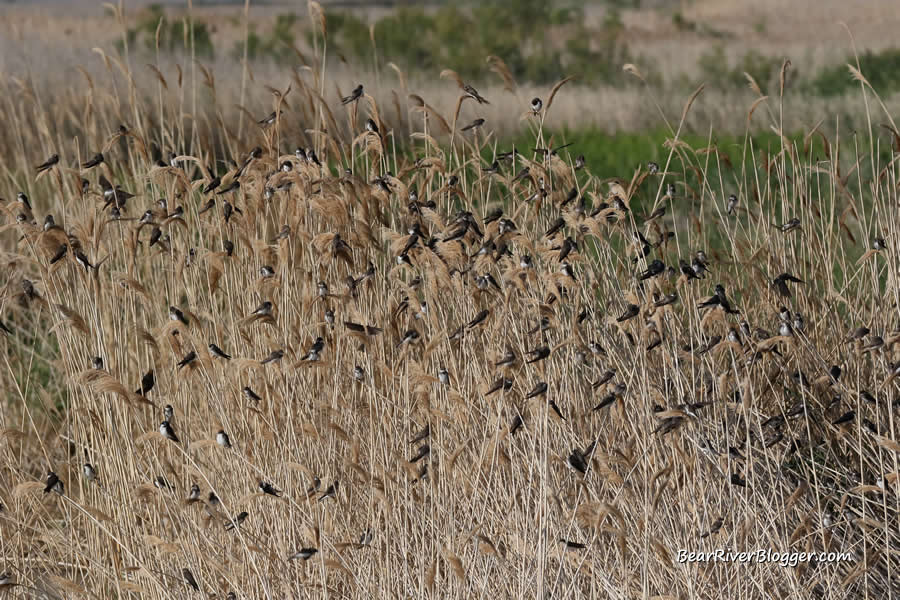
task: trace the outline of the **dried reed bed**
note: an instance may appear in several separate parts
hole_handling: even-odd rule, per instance
[[[341,107],[328,73],[313,68],[268,94],[265,112],[226,119],[216,73],[202,69],[158,82],[158,95],[139,95],[130,68],[107,55],[105,79],[48,99],[26,82],[3,82],[4,286],[2,320],[7,325],[0,462],[0,557],[15,586],[3,592],[24,597],[358,597],[708,597],[727,589],[730,597],[887,597],[896,590],[898,534],[895,346],[898,339],[897,162],[885,157],[882,123],[893,123],[861,75],[859,106],[870,126],[844,142],[810,129],[806,142],[769,155],[747,144],[744,163],[724,165],[715,148],[690,148],[677,139],[685,119],[704,99],[701,89],[682,105],[660,172],[601,174],[575,168],[576,147],[548,157],[526,151],[498,174],[484,173],[481,157],[496,141],[481,130],[463,135],[453,112],[434,109],[434,99],[397,90],[395,103],[361,99]],[[851,561],[786,568],[775,564],[677,563],[677,550],[850,551]],[[746,106],[753,118],[786,131],[779,93]],[[97,183],[100,174],[135,195],[112,219]],[[563,86],[542,113],[521,122],[543,147],[543,126],[570,88]],[[677,265],[705,248],[710,272],[701,280],[687,279]],[[698,306],[720,282],[740,316]],[[201,191],[215,173],[225,188],[239,174],[240,188],[217,197]],[[158,433],[165,405],[173,406],[177,444]],[[806,318],[804,327],[780,332],[781,305]],[[771,280],[784,271],[804,280],[783,298]],[[635,276],[657,258],[676,269],[642,282]],[[456,241],[459,209],[471,210],[476,226]],[[295,145],[313,147],[324,168],[293,156]],[[64,493],[42,493],[49,468],[64,482]],[[560,256],[565,236],[578,244],[565,258],[576,277],[563,274]],[[33,167],[56,151],[61,162],[36,178]],[[144,396],[133,391],[152,368],[156,386]],[[91,170],[76,167],[99,150],[107,161]],[[457,113],[473,108],[447,81]],[[548,347],[548,358],[525,365],[526,351]],[[500,206],[516,229],[485,217]],[[234,356],[227,362],[206,350],[212,341]],[[138,220],[149,209],[160,241]],[[258,492],[262,480],[284,492],[279,498]],[[772,226],[794,218],[801,226],[785,234]],[[643,257],[637,231],[658,245]],[[307,358],[317,336],[325,343],[317,361]],[[328,41],[323,27],[315,55],[323,61]],[[548,393],[524,399],[539,381],[548,383]],[[486,393],[502,377],[513,379],[509,389]],[[888,239],[886,250],[866,251],[875,237]],[[273,303],[272,315],[251,314],[266,299]],[[507,367],[494,366],[510,349],[518,359]],[[11,198],[25,188],[34,210]],[[83,268],[74,258],[79,249],[97,268]],[[229,433],[231,449],[215,442],[218,430]],[[864,324],[871,332],[848,342],[848,334]],[[734,215],[725,210],[731,192],[740,198]],[[316,548],[312,557],[287,560],[302,548]],[[93,482],[82,474],[85,461],[98,470]],[[410,265],[394,260],[409,242]],[[585,204],[565,201],[576,186]],[[380,133],[360,134],[371,117]],[[534,269],[520,267],[522,254],[533,256]],[[188,323],[170,318],[170,305],[178,308]],[[49,264],[62,243],[67,256]],[[561,217],[561,233],[544,234]],[[638,316],[618,321],[631,305]],[[261,364],[276,349],[284,358]],[[273,110],[272,124],[256,123]]]

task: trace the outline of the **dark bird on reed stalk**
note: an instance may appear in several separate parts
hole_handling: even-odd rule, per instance
[[[795,217],[791,219],[785,223],[780,225],[773,223],[771,227],[774,227],[783,233],[786,233],[800,227],[801,222],[800,219]]]
[[[221,358],[225,360],[230,360],[232,357],[224,351],[217,345],[214,343],[210,343],[208,347],[211,354],[216,357]]]
[[[772,280],[772,285],[781,297],[791,297],[791,292],[787,285],[788,282],[795,283],[803,283],[805,282],[789,273],[782,273]]]
[[[524,364],[530,364],[541,361],[545,359],[551,354],[551,350],[548,346],[544,345],[529,351],[525,353],[532,358]]]
[[[43,163],[37,166],[36,169],[39,173],[50,169],[54,166],[58,164],[59,160],[59,154],[53,154]]]
[[[569,143],[565,144],[551,148],[534,148],[533,150],[535,153],[542,154],[545,160],[557,154],[559,150],[563,149],[572,145],[574,142]]]
[[[627,304],[625,311],[615,320],[618,322],[624,322],[638,315],[640,311],[640,306],[633,304]]]
[[[342,106],[356,101],[362,97],[364,89],[362,84],[359,84],[351,93],[350,95],[341,98]]]
[[[596,441],[594,441],[582,452],[578,447],[574,448],[569,455],[567,459],[568,466],[583,475],[585,474],[589,466],[592,454],[596,445]]]
[[[283,358],[284,354],[284,350],[280,349],[272,351],[267,357],[260,361],[260,365],[265,365],[270,363],[279,361]]]
[[[64,493],[64,484],[59,478],[56,473],[51,470],[48,473],[45,487],[43,491],[44,494],[54,491],[61,495]]]
[[[146,396],[153,388],[155,384],[155,380],[153,368],[143,375],[141,381],[140,386],[134,393],[142,396]]]
[[[270,483],[262,481],[260,481],[258,487],[259,491],[264,494],[271,495],[276,497],[280,497],[282,492],[276,488]]]
[[[290,556],[286,560],[291,561],[296,559],[300,559],[305,561],[309,559],[319,551],[315,548],[309,547],[304,547]]]
[[[724,287],[720,284],[717,284],[714,289],[714,295],[698,305],[699,308],[703,308],[719,306],[728,314],[739,314],[740,311],[738,311],[732,308],[727,298]]]
[[[85,162],[80,166],[85,169],[89,169],[94,167],[104,162],[104,155],[101,153],[97,153],[89,160]]]
[[[486,390],[484,394],[485,396],[489,396],[498,391],[502,390],[507,391],[511,389],[513,385],[513,379],[506,377],[501,377],[494,382],[491,387]]]
[[[339,481],[334,481],[326,490],[318,500],[321,501],[331,497],[336,497],[339,485]]]
[[[225,530],[228,531],[238,528],[249,516],[248,512],[243,511],[237,515],[225,525]]]
[[[479,117],[469,124],[461,128],[460,131],[464,132],[467,131],[479,128],[485,123],[485,119]]]
[[[159,427],[159,431],[161,435],[167,439],[176,443],[180,441],[169,421],[163,421]]]
[[[192,350],[180,361],[176,364],[179,370],[184,367],[196,361],[197,356],[196,352]]]
[[[543,106],[543,101],[538,97],[534,97],[531,102],[531,110],[534,115],[537,115],[542,110]]]
[[[185,568],[182,570],[182,574],[186,583],[195,591],[199,591],[199,585],[190,569]]]
[[[548,384],[542,381],[538,381],[529,393],[525,397],[526,400],[545,395],[548,389]]]
[[[491,104],[483,97],[482,97],[474,87],[468,84],[467,84],[462,87],[466,96],[473,99],[480,104]]]

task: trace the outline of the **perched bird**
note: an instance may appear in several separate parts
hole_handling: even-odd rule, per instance
[[[104,162],[104,155],[101,153],[96,153],[92,158],[85,162],[81,166],[85,169],[89,169],[94,167]]]
[[[54,491],[61,495],[64,494],[64,485],[55,472],[49,470],[47,476],[46,484],[43,493],[46,494],[53,490]]]
[[[475,88],[468,84],[463,86],[463,90],[466,96],[471,98],[480,104],[490,104],[486,99],[481,96]]]
[[[211,354],[216,357],[221,358],[225,360],[230,360],[232,357],[224,351],[217,345],[214,343],[210,343],[208,347]]]
[[[283,358],[284,354],[284,350],[280,349],[272,351],[267,357],[260,361],[260,365],[265,365],[274,362],[278,362]]]
[[[196,361],[197,357],[196,352],[192,350],[180,360],[177,364],[179,370],[186,366],[190,365]]]
[[[146,396],[153,388],[155,384],[154,370],[150,369],[147,373],[144,374],[141,380],[140,386],[134,393],[142,396]]]
[[[585,475],[590,463],[593,452],[596,445],[596,441],[593,441],[583,452],[578,448],[574,448],[569,455],[567,459],[568,466],[583,475]]]
[[[359,84],[348,96],[342,97],[341,101],[343,105],[349,104],[349,103],[357,101],[363,94],[363,85]]]
[[[801,223],[799,218],[794,217],[788,221],[780,225],[772,223],[772,227],[774,227],[783,233],[787,233],[791,231],[800,227]]]
[[[159,431],[162,436],[167,439],[176,443],[180,441],[174,430],[168,421],[163,421],[159,427]]]
[[[228,531],[238,528],[245,521],[249,515],[247,511],[242,511],[227,523],[225,525],[225,529]]]
[[[227,433],[223,430],[219,430],[216,435],[216,440],[217,444],[225,448],[231,448],[232,446],[230,439]]]
[[[479,117],[469,124],[461,128],[460,131],[467,131],[479,128],[485,123],[485,119]]]
[[[531,110],[534,115],[539,114],[543,107],[543,101],[538,97],[534,97],[531,102]]]
[[[50,169],[54,166],[59,162],[59,154],[53,154],[43,163],[37,166],[36,169],[39,173]]]
[[[304,547],[288,557],[288,561],[299,559],[306,561],[318,552],[317,548],[308,547]]]
[[[282,492],[274,487],[272,484],[260,480],[258,487],[260,491],[264,494],[271,495],[276,497],[280,497]]]

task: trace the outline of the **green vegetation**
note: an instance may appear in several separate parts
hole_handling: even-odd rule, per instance
[[[171,20],[166,17],[163,7],[158,4],[150,4],[141,14],[136,25],[126,30],[126,38],[130,49],[138,43],[142,43],[147,50],[152,51],[156,48],[157,30],[159,41],[159,50],[167,52],[185,52],[190,50],[192,36],[196,56],[208,59],[214,57],[214,48],[209,27],[205,22],[195,20],[189,24],[187,17]],[[123,43],[119,40],[116,45],[119,50],[123,50]]]
[[[900,90],[900,49],[891,48],[877,53],[868,50],[859,56],[859,68],[878,94],[885,95]],[[835,96],[843,94],[858,88],[859,83],[853,80],[846,64],[857,66],[854,57],[848,57],[845,62],[823,68],[819,71],[809,86],[811,92],[824,96]]]

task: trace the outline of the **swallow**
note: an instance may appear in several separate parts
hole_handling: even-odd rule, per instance
[[[885,239],[880,237],[875,237],[872,242],[871,249],[875,251],[881,251],[887,249],[887,245]]]
[[[274,362],[279,361],[283,358],[284,354],[284,350],[280,349],[272,351],[267,357],[260,361],[260,365],[265,365]]]
[[[471,320],[466,324],[466,328],[470,330],[482,323],[486,320],[490,313],[489,309],[483,309]]]
[[[260,481],[258,487],[259,490],[264,494],[271,495],[276,497],[280,497],[282,492],[274,487],[272,484],[266,482]]]
[[[419,448],[414,456],[410,458],[409,463],[414,465],[415,463],[429,455],[430,451],[430,446],[427,444],[422,444]]]
[[[513,379],[508,377],[499,377],[484,394],[485,396],[489,396],[498,391],[502,390],[507,391],[512,388],[513,384]]]
[[[548,402],[548,404],[553,410],[560,420],[564,421],[566,420],[555,400],[551,399]]]
[[[531,102],[531,110],[534,116],[535,115],[539,114],[543,107],[542,100],[538,97],[534,97]]]
[[[255,403],[258,403],[262,398],[253,391],[249,386],[246,386],[241,390],[246,399]]]
[[[88,258],[84,253],[79,250],[76,250],[74,255],[75,255],[76,262],[80,265],[87,271],[95,266],[90,262]]]
[[[862,326],[851,331],[845,339],[845,342],[850,342],[862,339],[870,333],[870,328]]]
[[[215,192],[215,195],[223,195],[236,190],[240,189],[240,183],[237,179],[233,179],[231,183],[229,183],[226,187],[222,188]]]
[[[155,380],[154,373],[153,369],[144,374],[141,380],[140,386],[134,393],[142,396],[146,396],[153,388],[155,384]]]
[[[245,521],[249,515],[247,511],[242,511],[227,523],[225,525],[225,530],[228,531],[238,528]]]
[[[104,366],[104,362],[102,357],[98,356],[94,356],[92,359],[92,368],[95,370],[103,370]],[[0,327],[3,327],[1,322]]]
[[[595,382],[591,383],[592,388],[596,389],[610,381],[616,374],[616,369],[609,369],[602,374]]]
[[[791,293],[787,285],[788,282],[795,283],[803,283],[805,282],[789,273],[782,273],[772,280],[772,285],[774,289],[776,289],[780,296],[785,297],[791,297]]]
[[[486,99],[481,96],[475,88],[468,84],[463,86],[464,93],[465,91],[465,96],[469,97],[473,99],[480,104],[490,104]]]
[[[315,548],[309,547],[304,547],[287,558],[288,561],[299,559],[305,561],[309,559],[319,551]]]
[[[230,360],[232,357],[224,351],[217,345],[214,343],[210,343],[208,347],[209,350],[212,355],[225,360]]]
[[[269,301],[264,301],[257,306],[257,307],[250,315],[251,317],[255,316],[258,317],[271,316],[273,307],[273,303]]]
[[[447,386],[450,382],[450,378],[448,370],[442,365],[439,370],[438,374],[438,378],[441,384]]]
[[[377,123],[373,119],[369,118],[366,122],[366,130],[377,135],[381,133],[380,132]]]
[[[533,148],[533,151],[543,155],[545,160],[546,159],[553,156],[557,154],[559,150],[563,149],[572,145],[574,143],[572,142],[553,148]]]
[[[232,447],[228,434],[223,430],[219,430],[216,435],[216,440],[217,444],[227,449]]]
[[[485,119],[479,118],[468,124],[459,130],[463,132],[479,128],[485,123]]]
[[[189,326],[189,321],[181,310],[174,306],[169,306],[169,316],[170,320],[175,321],[179,321],[185,325],[185,326]]]
[[[482,167],[482,172],[486,174],[495,174],[500,172],[500,168],[499,161],[495,160],[489,167]]]
[[[832,425],[838,426],[847,423],[852,422],[855,418],[856,414],[854,410],[850,410],[839,417],[833,421],[832,420]]]
[[[342,106],[358,100],[363,94],[363,85],[359,84],[351,93],[350,95],[341,98]]]
[[[678,297],[677,293],[673,293],[666,295],[659,298],[654,301],[654,307],[660,308],[664,306],[669,305],[677,301]]]
[[[575,171],[578,171],[584,168],[586,164],[585,156],[582,154],[576,157],[574,168]]]
[[[97,471],[91,463],[84,463],[84,466],[82,467],[82,471],[84,474],[84,478],[90,481],[97,481]]]
[[[330,497],[335,497],[338,490],[339,485],[339,481],[334,481],[319,498],[318,501],[321,501]]]
[[[190,569],[186,568],[182,569],[182,574],[185,581],[194,591],[199,591],[199,586],[193,574]]]
[[[179,370],[188,365],[194,362],[197,358],[196,352],[192,350],[180,361],[176,364]]]
[[[728,196],[726,206],[726,211],[728,215],[733,215],[735,211],[738,204],[738,196],[732,193]]]
[[[638,279],[642,281],[658,276],[666,270],[666,266],[660,259],[655,259],[648,267],[648,268],[640,273]]]
[[[524,426],[524,422],[521,416],[517,414],[514,417],[512,421],[509,429],[510,435],[514,435]]]
[[[163,421],[159,427],[159,431],[161,435],[167,439],[176,443],[180,441],[170,424],[169,421]]]
[[[526,355],[531,356],[531,360],[527,360],[525,364],[530,364],[541,361],[547,358],[551,353],[551,349],[547,346],[541,346],[533,350],[526,352]]]
[[[787,233],[791,231],[800,227],[801,222],[799,218],[795,217],[784,223],[780,225],[772,223],[772,227],[774,227],[783,233]]]
[[[526,400],[545,395],[548,389],[548,384],[542,381],[538,381],[529,393],[525,397]]]
[[[66,255],[68,250],[68,245],[63,242],[58,248],[55,254],[51,258],[49,262],[51,265],[56,263],[63,259]]]
[[[583,475],[585,475],[590,463],[591,458],[597,441],[593,441],[583,452],[578,448],[574,448],[569,455],[567,459],[568,466]]]
[[[633,304],[627,304],[625,311],[615,320],[618,322],[624,322],[638,315],[640,311],[640,306]]]
[[[56,473],[52,471],[48,471],[46,484],[43,493],[46,494],[50,492],[50,491],[54,491],[61,495],[64,494],[64,484],[59,478]]]
[[[726,296],[724,286],[718,283],[715,287],[715,292],[713,296],[699,304],[698,308],[721,306],[724,311],[728,314],[739,314],[739,311],[732,309],[732,308]]]
[[[518,360],[517,356],[514,351],[507,347],[505,354],[495,363],[495,367],[504,367],[512,365]]]
[[[53,154],[43,163],[37,166],[36,169],[38,173],[48,170],[54,166],[59,163],[59,154]]]
[[[171,404],[166,404],[163,410],[164,416],[164,420],[169,422],[173,422],[174,418],[174,409]]]
[[[192,483],[187,501],[188,503],[192,503],[196,502],[200,500],[200,488],[196,483]]]
[[[104,157],[102,153],[97,153],[89,160],[85,162],[81,165],[83,169],[89,169],[94,167],[104,162]]]
[[[722,516],[719,516],[713,523],[708,531],[698,536],[702,539],[715,534],[720,530],[722,526],[724,521]]]
[[[306,361],[319,361],[319,356],[324,347],[324,339],[321,337],[317,337],[313,344],[310,348],[306,354],[301,360]]]
[[[746,479],[742,478],[737,472],[731,474],[730,481],[732,485],[740,487],[747,487]]]
[[[365,371],[360,365],[355,365],[353,372],[353,378],[358,382],[362,382],[365,378]]]

